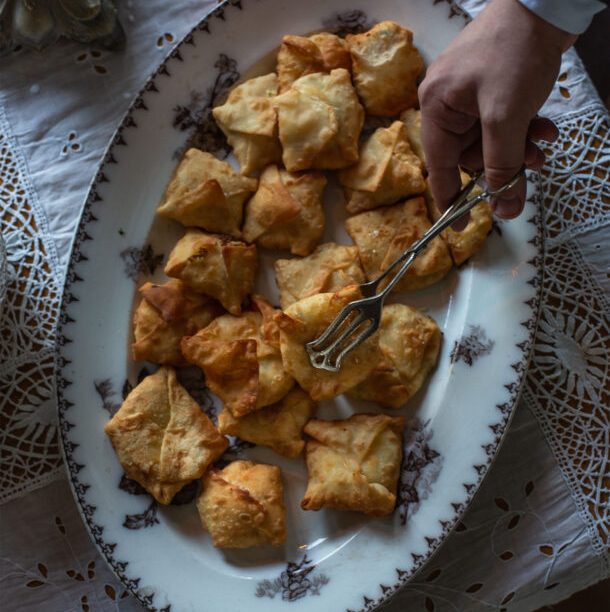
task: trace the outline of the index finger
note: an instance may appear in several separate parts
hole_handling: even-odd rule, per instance
[[[426,156],[426,166],[429,174],[431,190],[439,210],[444,211],[459,190],[461,184],[458,165],[462,149],[460,136],[441,127],[429,116],[422,112],[422,142]]]
[[[458,164],[462,150],[461,136],[439,126],[433,118],[422,112],[422,142],[426,157],[426,164],[429,176],[430,189],[434,200],[440,212],[444,212],[455,198],[461,187],[460,174]],[[469,217],[465,217],[454,222],[454,228],[459,230],[466,226]]]
[[[490,122],[483,121],[483,130],[482,134],[485,177],[487,184],[493,189],[497,189],[512,179],[523,165],[525,154],[528,122],[522,121],[510,122],[506,121]],[[526,194],[526,184],[523,179],[517,185],[507,192],[492,200],[492,205],[497,215],[501,217],[510,219],[519,215],[523,208]]]

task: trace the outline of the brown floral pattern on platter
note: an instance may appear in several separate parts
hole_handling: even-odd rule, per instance
[[[187,45],[197,46],[198,33],[213,34],[215,21],[226,21],[232,10],[241,11],[247,2],[240,0],[228,0],[210,13],[193,29],[159,66],[142,89],[112,139],[88,195],[76,234],[67,272],[57,334],[57,389],[60,432],[70,481],[84,521],[94,542],[120,581],[146,608],[154,612],[171,609],[165,602],[159,606],[157,594],[148,587],[141,587],[142,579],[130,570],[129,563],[114,556],[117,544],[106,541],[103,526],[95,518],[96,508],[88,499],[89,486],[83,479],[81,472],[85,466],[77,462],[75,453],[79,445],[71,440],[75,424],[70,421],[70,411],[75,405],[68,398],[68,389],[72,383],[66,374],[71,360],[65,355],[71,341],[70,326],[76,322],[71,314],[72,305],[78,302],[77,283],[84,281],[77,271],[80,264],[87,261],[86,246],[92,238],[88,231],[89,224],[97,222],[96,214],[102,214],[103,190],[102,183],[108,183],[109,179],[104,172],[106,165],[118,163],[120,148],[128,146],[130,131],[137,129],[140,114],[149,111],[145,99],[158,93],[171,77],[171,71],[176,64],[184,61],[180,50]],[[436,550],[445,536],[451,531],[470,502],[489,467],[508,425],[526,366],[538,312],[542,269],[539,256],[526,263],[539,271],[529,282],[535,289],[535,296],[527,302],[532,316],[523,323],[528,332],[528,338],[517,345],[523,357],[512,365],[514,382],[506,385],[510,395],[505,403],[497,406],[499,414],[493,441],[484,447],[488,458],[487,463],[474,466],[478,477],[472,482],[463,484],[467,494],[465,502],[452,504],[454,513],[450,519],[441,521],[441,534],[435,538],[426,538],[427,549],[424,555],[413,555],[413,566],[408,569],[396,568],[396,582],[379,586],[380,592],[373,597],[362,596],[363,610],[371,610],[384,603],[422,567]],[[98,391],[106,410],[115,406],[112,386],[102,385]],[[443,3],[449,6],[448,18],[460,17],[468,21],[467,15],[451,0],[431,0],[433,4]],[[532,242],[542,241],[540,216],[538,211],[528,222],[538,225],[538,233]],[[539,204],[539,194],[534,202]]]
[[[123,250],[119,255],[123,261],[125,274],[136,283],[141,275],[152,275],[161,264],[165,255],[154,251],[152,245],[148,244],[141,248],[135,247],[130,247]]]
[[[450,356],[451,363],[456,363],[461,360],[469,366],[472,366],[476,360],[485,355],[490,354],[494,346],[495,342],[487,337],[485,330],[477,325],[469,325],[469,333],[454,343]]]
[[[146,509],[139,513],[126,514],[123,523],[124,527],[131,530],[154,526],[160,522],[157,517],[158,503],[147,492],[140,484],[123,474],[121,477],[118,487],[131,495],[138,496],[145,496],[149,500],[149,504]],[[195,500],[199,490],[199,481],[193,481],[178,491],[170,503],[171,506],[179,506],[191,503]]]
[[[422,423],[416,420],[407,428],[405,435],[403,458],[397,492],[397,509],[401,525],[406,525],[408,517],[418,508],[420,502],[428,496],[429,488],[438,476],[442,465],[442,456],[429,445],[432,437],[432,431],[426,428],[430,422]]]
[[[110,417],[114,416],[121,406],[120,402],[116,402],[111,399],[115,394],[115,393],[112,387],[112,383],[110,379],[101,379],[103,380],[94,381],[94,388],[101,400],[103,409],[107,411]]]
[[[139,513],[126,515],[123,525],[126,529],[134,530],[153,526],[160,523],[157,517],[157,510],[158,506],[154,499],[143,512]]]
[[[230,90],[240,78],[240,74],[237,69],[237,61],[222,53],[213,65],[217,72],[213,85],[203,94],[196,91],[191,92],[191,98],[188,104],[175,106],[172,125],[179,130],[189,132],[189,136],[185,145],[175,152],[174,157],[179,159],[188,148],[194,147],[212,153],[217,154],[224,158],[228,156],[231,150],[224,134],[214,119],[212,113],[213,108],[222,103]]]
[[[276,578],[271,580],[267,579],[258,582],[255,594],[258,598],[267,597],[273,600],[278,594],[283,601],[294,602],[308,595],[320,595],[320,589],[331,580],[324,573],[316,572],[316,566],[305,554],[300,562],[288,562],[285,570]]]
[[[336,13],[328,19],[323,20],[323,29],[342,37],[348,34],[359,34],[371,28],[375,23],[369,20],[365,12],[361,10],[351,10],[346,12]]]

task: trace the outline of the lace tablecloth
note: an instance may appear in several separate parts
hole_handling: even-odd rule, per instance
[[[529,610],[558,601],[610,575],[610,340],[609,309],[610,179],[610,117],[598,98],[574,50],[565,55],[560,77],[544,112],[559,124],[562,138],[548,149],[549,161],[543,172],[546,252],[542,310],[530,370],[515,418],[496,462],[463,521],[434,558],[387,610]],[[53,386],[54,330],[70,243],[90,180],[106,143],[135,93],[158,61],[214,3],[210,0],[127,2],[121,8],[129,44],[121,54],[90,50],[66,42],[44,52],[44,63],[38,54],[19,51],[4,59],[0,79],[0,225],[7,246],[9,281],[1,315],[0,374],[0,580],[4,610],[140,610],[140,605],[121,587],[92,546],[81,522],[65,477],[57,436],[55,395]],[[481,3],[475,0],[463,4],[475,11]]]

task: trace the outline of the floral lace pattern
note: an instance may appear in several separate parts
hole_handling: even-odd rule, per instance
[[[22,161],[14,144],[5,118],[0,109],[0,179],[1,225],[7,252],[7,285],[0,320],[0,389],[0,450],[3,468],[0,472],[0,503],[46,482],[55,476],[62,463],[57,435],[55,394],[53,385],[54,367],[54,331],[60,298],[60,288],[55,278],[52,260],[54,253],[52,245],[45,235],[44,219],[31,197]]]
[[[608,453],[608,432],[610,428],[610,364],[608,358],[610,350],[610,301],[583,258],[578,238],[587,238],[595,228],[603,228],[607,239],[610,232],[610,118],[598,105],[580,113],[567,116],[559,122],[561,137],[548,149],[554,160],[544,171],[545,200],[547,207],[545,275],[541,314],[526,390],[526,400],[538,419],[562,468],[580,511],[589,528],[594,548],[605,559],[606,571],[610,573],[610,457]]]

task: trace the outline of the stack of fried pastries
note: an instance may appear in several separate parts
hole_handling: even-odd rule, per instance
[[[133,389],[105,428],[127,476],[142,485],[159,503],[168,504],[180,489],[194,480],[202,482],[196,508],[216,547],[235,548],[284,543],[286,536],[286,513],[280,467],[242,459],[218,463],[232,436],[292,459],[304,454],[309,479],[300,507],[304,510],[331,508],[381,516],[391,514],[396,506],[405,418],[382,411],[401,409],[423,385],[437,363],[442,335],[434,320],[404,303],[386,305],[379,330],[349,355],[338,373],[311,367],[304,344],[318,337],[346,304],[360,297],[358,284],[375,278],[427,230],[439,214],[428,189],[417,102],[417,82],[424,65],[410,31],[388,20],[363,33],[341,38],[329,32],[282,38],[275,72],[238,83],[212,114],[231,147],[239,169],[205,151],[189,149],[179,163],[165,191],[157,214],[182,224],[186,230],[167,258],[165,282],[143,284],[133,318],[133,358],[162,366]],[[486,202],[474,208],[465,231],[447,230],[429,245],[395,289],[404,292],[431,286],[478,251],[491,227],[491,210]],[[325,227],[324,193],[329,180],[342,188],[346,213],[346,229],[354,244],[322,243]],[[199,368],[223,407],[213,423],[177,379],[176,369],[189,365]],[[295,257],[276,258],[274,264],[279,306],[255,292],[260,249],[280,250]],[[371,411],[333,420],[315,419],[317,402],[342,395],[371,402]]]

